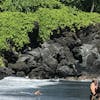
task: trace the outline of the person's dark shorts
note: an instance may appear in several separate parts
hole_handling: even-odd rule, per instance
[[[92,97],[94,96],[96,96],[91,93],[90,96],[90,100],[91,100]]]

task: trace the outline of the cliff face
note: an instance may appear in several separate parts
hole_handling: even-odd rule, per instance
[[[56,34],[52,35],[50,40],[40,45],[36,48],[32,49],[25,49],[23,53],[19,55],[13,53],[9,53],[7,56],[5,52],[6,63],[6,67],[2,68],[0,68],[0,78],[2,78],[9,75],[20,76],[25,77],[23,76],[27,76],[30,78],[53,78],[60,77],[60,78],[64,77],[73,76],[78,77],[84,75],[90,75],[94,74],[96,75],[100,74],[99,68],[100,66],[100,24],[96,24],[95,26],[92,25],[86,28],[80,30],[75,33],[73,32],[69,32],[68,30],[64,30],[61,34]],[[10,62],[9,60],[10,58]]]
[[[100,24],[95,25],[97,26],[92,26],[92,25],[81,31],[82,32],[78,31],[80,32],[76,34],[78,34],[80,39],[81,39],[82,43],[81,50],[82,57],[83,59],[82,66],[86,67],[87,73],[90,74],[98,74],[99,76],[100,72],[100,69],[99,71],[100,65]]]

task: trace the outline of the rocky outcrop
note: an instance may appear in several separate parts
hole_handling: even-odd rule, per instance
[[[4,58],[8,61],[5,68],[6,68],[5,72],[4,69],[0,70],[0,73],[4,73],[1,77],[9,75],[13,75],[22,77],[27,76],[30,78],[53,78],[57,77],[64,78],[69,76],[78,77],[85,74],[92,74],[96,73],[98,74],[100,73],[99,69],[100,63],[100,43],[99,45],[100,37],[100,28],[98,23],[96,26],[94,26],[92,25],[86,28],[80,30],[76,33],[65,31],[63,33],[59,34],[55,34],[50,37],[51,39],[48,41],[43,43],[36,48],[33,48],[29,50],[23,50],[26,52],[24,52],[18,56],[17,54],[17,57],[13,55],[10,59],[10,60],[6,59],[9,58],[8,56]],[[14,61],[13,59],[14,56]],[[16,62],[15,60],[16,57]],[[12,61],[14,62],[11,62]]]
[[[57,74],[60,78],[68,76],[75,76],[76,75],[77,77],[77,70],[73,70],[75,69],[72,67],[70,67],[66,65],[64,66],[60,66],[57,70]]]
[[[96,66],[99,66],[100,60],[100,24],[96,24],[96,26],[91,25],[91,26],[88,27],[82,31],[77,34],[81,33],[80,34],[79,37],[81,40],[83,44],[81,47],[81,53],[83,60],[83,62],[82,63],[85,68],[87,73],[90,74],[94,74],[99,75],[100,74],[99,67]]]
[[[9,68],[15,71],[15,73],[19,71],[21,71],[25,72],[26,75],[30,70],[27,64],[24,63],[26,62],[18,62],[14,64],[8,64],[8,68]]]
[[[65,42],[63,43],[62,39],[64,39],[64,37],[59,37],[60,42],[58,44],[58,38],[44,43],[41,46],[41,47],[36,48],[30,51],[28,51],[24,54],[21,54],[21,55],[18,60],[14,64],[10,63],[8,64],[8,68],[12,69],[15,73],[16,76],[29,76],[29,78],[51,78],[60,77],[62,77],[60,76],[65,77],[69,75],[74,76],[75,76],[79,73],[75,73],[75,68],[71,67],[70,69],[70,65],[74,65],[77,61],[74,57],[72,51],[71,53],[70,49]],[[67,67],[64,67],[65,66]],[[64,72],[66,73],[63,73]]]

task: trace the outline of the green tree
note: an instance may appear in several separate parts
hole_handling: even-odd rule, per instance
[[[12,45],[13,48],[20,49],[24,46],[24,45],[29,43],[29,41],[28,32],[32,32],[32,30],[34,27],[34,21],[38,21],[37,17],[34,14],[30,13],[26,14],[21,12],[1,12],[0,15],[0,51],[3,50],[9,50]]]
[[[59,1],[53,0],[2,0],[0,4],[0,7],[1,11],[15,11],[26,12],[24,13],[29,12],[33,12],[37,10],[39,9],[37,8],[47,8],[54,9],[58,9],[62,7],[62,5]]]
[[[95,11],[93,12],[99,12],[100,14],[100,0],[57,0],[59,1],[65,4],[65,5],[75,7],[84,11],[91,12]]]

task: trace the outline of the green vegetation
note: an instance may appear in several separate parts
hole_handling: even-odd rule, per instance
[[[69,7],[64,7],[61,9],[42,9],[44,8],[39,9],[36,13],[39,19],[40,27],[40,33],[39,33],[41,38],[44,40],[48,39],[49,38],[51,34],[54,34],[51,32],[59,27],[63,29],[67,26],[68,27],[69,27],[71,31],[75,31],[75,28],[80,29],[81,27],[85,27],[91,24],[99,21],[100,23],[100,15],[95,13],[87,13],[73,9]],[[59,29],[58,32],[59,34]]]
[[[100,14],[96,13],[88,13],[78,10],[79,9],[86,11],[93,11],[100,12],[100,1],[98,0],[91,0],[91,2],[89,2],[89,0],[47,0],[0,0],[0,42],[0,52],[2,52],[2,50],[7,51],[12,49],[13,50],[18,50],[22,49],[23,46],[30,43],[30,39],[29,38],[28,33],[31,32],[34,34],[33,27],[34,29],[34,22],[38,22],[39,26],[39,35],[38,39],[40,39],[43,41],[44,41],[50,38],[50,35],[52,35],[54,30],[57,30],[56,34],[59,34],[60,31],[59,28],[63,29],[66,27],[70,28],[70,30],[75,32],[76,30],[81,28],[86,27],[91,24],[100,23]],[[0,58],[0,66],[4,66],[4,64],[1,56]],[[85,6],[88,4],[89,4],[89,6]]]
[[[0,13],[0,51],[3,49],[9,50],[11,46],[12,49],[12,47],[14,48],[16,47],[17,49],[23,47],[23,45],[29,43],[29,39],[27,33],[33,30],[31,29],[34,27],[34,23],[33,25],[34,21],[37,21],[35,20],[39,21],[37,19],[34,15],[35,14],[28,13],[30,14],[26,14],[18,12],[2,12],[4,13]]]
[[[57,9],[62,7],[63,5],[59,2],[55,0],[2,0],[0,4],[0,7],[1,11],[12,11],[16,12],[14,11],[27,12],[33,12],[37,10],[39,10],[37,9],[41,7],[44,8],[52,8],[50,9],[56,8]]]
[[[75,28],[80,29],[81,27],[85,27],[93,23],[100,22],[100,14],[94,13],[89,13],[83,12],[79,10],[66,6],[65,6],[58,0],[1,0],[0,3],[0,8],[2,12],[0,12],[0,51],[4,50],[8,50],[11,48],[15,49],[14,50],[18,49],[17,50],[21,49],[24,45],[29,43],[30,41],[29,42],[28,32],[32,32],[33,27],[34,29],[34,24],[33,24],[35,21],[39,23],[39,39],[40,37],[42,41],[49,39],[50,35],[53,34],[53,30],[58,29],[57,32],[58,34],[59,32],[58,26],[59,27],[63,29],[66,27],[66,26],[70,28],[71,31],[75,31]],[[70,1],[75,1],[73,0],[72,0]]]
[[[75,7],[84,11],[91,12],[96,12],[100,13],[100,0],[56,0],[59,1],[66,5],[67,6]]]
[[[2,57],[0,57],[0,67],[4,67],[4,63],[2,59]]]

